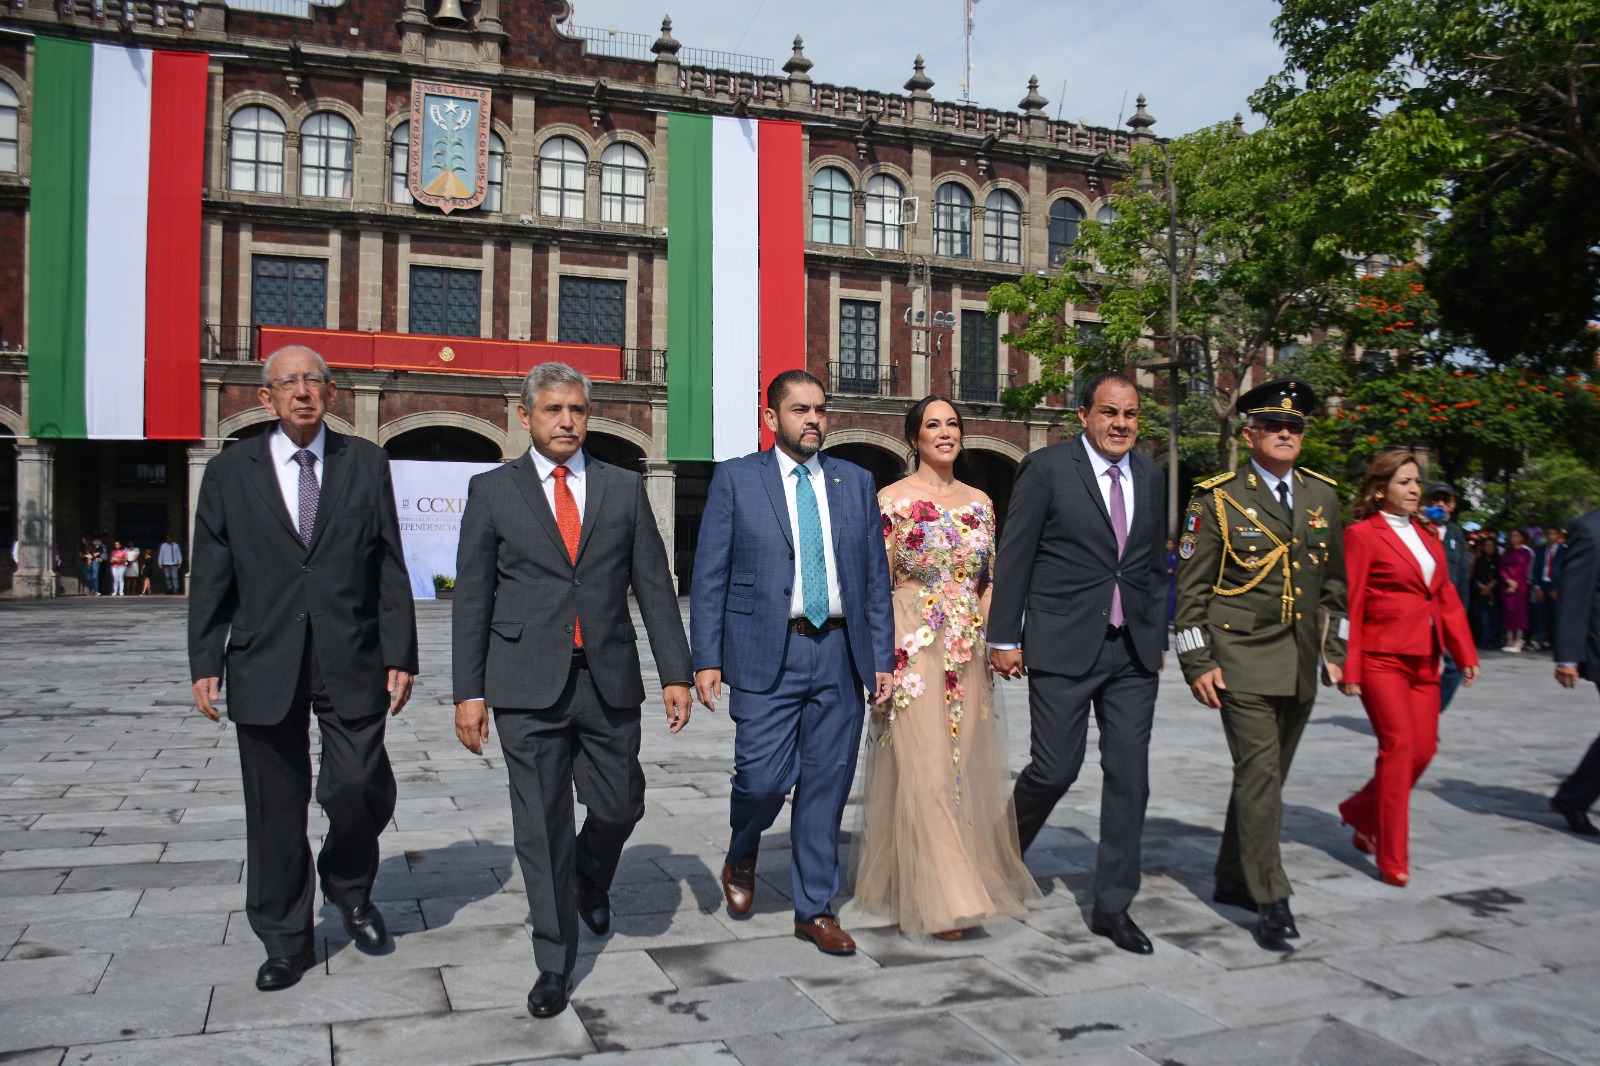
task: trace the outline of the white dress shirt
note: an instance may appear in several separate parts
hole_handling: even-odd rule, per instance
[[[1252,458],[1251,467],[1264,482],[1270,494],[1276,499],[1280,499],[1278,492],[1278,486],[1280,482],[1287,484],[1289,505],[1292,511],[1295,496],[1294,489],[1293,473],[1292,469],[1286,477],[1280,478],[1268,472]]]
[[[803,465],[810,480],[817,502],[823,538],[828,590],[828,615],[838,619],[844,615],[834,552],[826,479],[818,456],[814,453]],[[805,618],[802,561],[799,550],[800,540],[799,519],[796,500],[797,478],[794,472],[797,463],[781,450],[774,448],[774,456],[781,472],[795,553],[795,566],[790,611],[790,618]]]
[[[1107,472],[1113,464],[1121,471],[1120,486],[1126,510],[1127,527],[1124,532],[1131,531],[1134,518],[1135,496],[1132,483],[1131,462],[1129,455],[1125,454],[1114,464],[1101,454],[1085,439],[1084,446],[1095,474],[1096,481],[1109,515],[1111,506],[1112,480]]]
[[[1382,510],[1383,517],[1416,559],[1422,573],[1425,585],[1430,585],[1436,568],[1436,560],[1425,544],[1410,517],[1405,515],[1397,515]]]
[[[582,448],[565,462],[558,464],[530,446],[529,453],[552,514],[556,514],[556,486],[554,471],[557,465],[565,465],[568,471],[567,484],[574,498],[581,521],[585,514],[586,494],[586,459]]]
[[[299,483],[301,466],[293,457],[301,449],[284,434],[280,424],[272,429],[269,441],[269,448],[280,488],[292,525],[297,531],[299,527]],[[307,448],[316,459],[311,468],[320,487],[323,480],[326,430],[323,426]]]

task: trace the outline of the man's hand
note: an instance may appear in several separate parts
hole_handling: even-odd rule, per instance
[[[1463,687],[1470,687],[1477,682],[1480,676],[1480,666],[1471,666],[1463,669]]]
[[[1214,709],[1220,709],[1221,705],[1220,691],[1226,691],[1227,687],[1223,680],[1221,667],[1211,670],[1197,678],[1191,685],[1192,695],[1201,703]]]
[[[720,668],[707,668],[697,672],[695,676],[695,692],[697,697],[702,704],[714,713],[716,709],[715,704],[721,697],[721,682],[722,672]]]
[[[481,699],[462,701],[456,705],[456,719],[455,728],[456,736],[465,747],[475,755],[482,755],[484,745],[488,736],[488,717],[486,703]]]
[[[389,712],[392,716],[398,714],[408,701],[413,690],[414,676],[406,671],[391,667],[387,672],[387,690],[392,696]]]
[[[197,710],[214,722],[220,721],[220,713],[215,704],[220,697],[220,677],[209,677],[193,681],[192,690]]]
[[[1343,676],[1343,670],[1341,665],[1332,662],[1324,661],[1322,665],[1322,684],[1330,687],[1339,685]]]
[[[1545,598],[1545,593],[1543,589],[1539,587],[1535,587],[1532,591],[1532,598],[1534,602],[1543,602]]]
[[[1020,678],[1027,673],[1021,649],[995,649],[991,648],[989,652],[990,667],[994,673],[1004,678]]]
[[[1341,693],[1348,697],[1357,697],[1361,696],[1362,692],[1360,684],[1356,683],[1339,683],[1338,688]]]
[[[663,690],[666,716],[669,724],[669,733],[676,734],[689,722],[692,710],[691,687],[683,682],[665,686]]]
[[[1570,689],[1576,686],[1580,677],[1578,667],[1570,665],[1557,665],[1555,669],[1555,678],[1562,686]]]
[[[886,702],[891,698],[893,691],[893,672],[876,672],[876,687],[870,701],[873,705],[880,705]]]

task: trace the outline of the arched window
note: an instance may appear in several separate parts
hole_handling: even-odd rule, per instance
[[[19,168],[19,123],[20,101],[14,90],[7,84],[0,82],[0,172],[15,173]]]
[[[938,187],[935,196],[934,223],[934,251],[936,255],[960,258],[971,258],[972,246],[972,197],[964,187],[955,182],[948,182]]]
[[[1077,237],[1079,225],[1085,216],[1082,208],[1073,200],[1061,197],[1051,204],[1049,212],[1049,261],[1051,267],[1059,267],[1065,262]]]
[[[480,207],[482,211],[499,213],[502,209],[503,197],[505,147],[503,139],[496,133],[490,132],[486,171],[486,193]]]
[[[348,199],[352,194],[355,131],[350,122],[337,113],[325,111],[311,114],[301,126],[300,195]]]
[[[600,201],[601,221],[640,225],[645,222],[647,162],[645,155],[639,148],[624,142],[616,142],[606,147],[601,154],[601,182]]]
[[[583,219],[587,158],[584,148],[575,140],[567,137],[552,137],[540,147],[539,178],[539,195],[540,215],[570,219]]]
[[[865,188],[865,243],[868,248],[902,250],[904,246],[904,234],[901,224],[901,201],[904,195],[903,187],[895,178],[884,174],[875,174],[867,180]]]
[[[409,164],[410,142],[410,123],[407,121],[397,124],[390,137],[390,180],[389,199],[391,203],[402,205],[413,203],[413,198],[409,190],[407,176]]]
[[[1007,191],[998,189],[989,193],[985,201],[984,232],[984,258],[989,261],[1014,264],[1021,262],[1021,205],[1016,196]]]
[[[269,193],[283,193],[284,168],[285,122],[274,110],[261,106],[240,108],[231,118],[229,130],[229,188],[238,191]]]
[[[1111,205],[1107,204],[1102,206],[1097,210],[1096,220],[1100,223],[1106,225],[1112,224],[1118,220],[1120,215]]]
[[[837,167],[824,167],[817,172],[813,180],[812,203],[812,240],[817,243],[848,245],[851,239],[852,194],[853,186],[849,176]]]

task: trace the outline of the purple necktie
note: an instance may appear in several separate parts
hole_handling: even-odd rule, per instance
[[[1126,504],[1121,487],[1122,472],[1117,465],[1108,466],[1107,474],[1111,479],[1110,504],[1110,515],[1117,546],[1117,556],[1120,561],[1127,539],[1127,517]],[[1121,627],[1124,623],[1124,617],[1119,583],[1114,582],[1113,598],[1110,613],[1110,624],[1114,627]]]
[[[309,547],[313,534],[320,493],[320,486],[314,471],[315,455],[307,449],[299,449],[292,458],[301,466],[298,483],[298,528],[299,536],[304,546]]]

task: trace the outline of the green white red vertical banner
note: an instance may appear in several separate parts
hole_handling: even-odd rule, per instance
[[[805,367],[804,181],[799,123],[676,113],[669,117],[668,292],[668,458],[678,461],[722,461],[766,446],[760,416],[764,386],[779,372]]]
[[[42,438],[197,439],[200,435],[200,251],[208,55],[62,40],[41,35],[35,39],[35,75],[29,237],[29,433]]]

